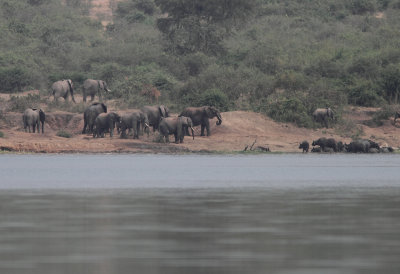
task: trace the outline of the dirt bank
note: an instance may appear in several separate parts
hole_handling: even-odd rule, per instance
[[[0,121],[0,131],[4,132],[4,137],[0,139],[0,148],[4,151],[31,152],[60,153],[105,153],[112,152],[141,153],[175,153],[198,152],[229,152],[242,151],[246,146],[251,145],[256,141],[254,148],[258,146],[267,147],[273,152],[301,152],[298,148],[299,142],[306,139],[310,142],[320,137],[330,137],[347,142],[351,141],[350,135],[358,133],[359,137],[372,139],[382,145],[387,145],[397,148],[400,144],[400,124],[394,125],[392,120],[384,121],[384,125],[376,128],[366,126],[362,123],[369,120],[376,109],[366,108],[349,108],[344,117],[348,122],[347,128],[342,126],[328,129],[311,129],[299,128],[293,124],[275,122],[269,118],[253,112],[237,111],[222,113],[223,123],[219,126],[215,126],[216,119],[211,121],[212,136],[208,137],[196,136],[194,140],[190,137],[185,137],[185,144],[166,144],[155,142],[158,133],[152,133],[148,136],[141,136],[141,140],[121,139],[117,136],[93,139],[92,136],[79,134],[83,127],[83,115],[79,114],[60,111],[46,113],[45,134],[24,133],[22,122],[22,113],[10,112],[3,112]],[[58,137],[56,134],[60,129],[72,134],[71,138]],[[196,127],[196,135],[200,135],[200,127]]]

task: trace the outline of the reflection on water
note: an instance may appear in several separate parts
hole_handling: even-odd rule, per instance
[[[86,156],[57,156],[60,171],[65,163],[78,168],[77,161],[95,162],[100,165],[111,157],[114,165],[119,165],[121,179],[102,170],[86,181],[83,175],[97,169],[84,164],[78,174],[55,179],[54,170],[58,169],[52,156],[14,156],[0,157],[0,173],[8,182],[1,181],[0,202],[0,273],[37,274],[74,273],[285,273],[400,273],[400,188],[398,180],[400,157],[394,156],[387,158],[362,157],[357,163],[353,157],[339,156],[331,158],[290,155],[282,156],[278,155],[241,157],[175,156],[90,155]],[[202,177],[196,170],[174,176],[165,170],[180,161],[191,167],[207,168],[209,172]],[[145,175],[135,168],[128,169],[127,158],[131,164],[144,159],[148,163],[165,165],[149,175],[145,167],[140,167]],[[23,166],[14,163],[23,163],[34,178],[41,177],[35,184],[26,184],[28,176],[22,174]],[[373,168],[382,175],[382,181],[376,179],[368,172]],[[264,169],[284,175],[267,177]],[[335,177],[334,170],[351,171],[351,175],[339,174]],[[243,171],[252,175],[236,178]],[[36,162],[27,168],[27,158]],[[46,171],[43,165],[51,166],[54,171]],[[147,186],[140,185],[139,180],[146,180]],[[196,180],[188,180],[194,174],[198,176]],[[206,178],[217,177],[214,183]],[[21,175],[10,176],[13,171]],[[285,174],[284,170],[297,174]],[[353,161],[353,169],[348,165]]]

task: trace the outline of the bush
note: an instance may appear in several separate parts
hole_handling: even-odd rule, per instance
[[[222,112],[230,110],[229,105],[229,101],[227,96],[223,92],[218,89],[209,89],[202,93],[197,100],[196,106],[213,106],[220,110]]]
[[[24,87],[30,84],[31,80],[27,70],[17,67],[13,67],[11,68],[1,68],[0,71],[0,92],[8,92],[21,91],[23,87]]]
[[[37,95],[28,94],[27,96],[11,96],[11,97],[9,101],[9,111],[14,111],[23,112],[25,109],[30,108],[37,108],[39,105],[41,101],[40,97],[41,96]]]
[[[64,130],[61,130],[57,132],[56,135],[57,136],[65,138],[71,138],[72,136],[72,134]]]
[[[4,138],[5,135],[4,134],[1,130],[0,132],[0,138]]]
[[[296,98],[285,98],[268,104],[266,108],[267,115],[273,119],[282,122],[291,122],[296,124],[301,127],[309,127],[307,128],[313,127],[313,122],[311,117],[312,116],[308,114],[307,109],[303,102]]]

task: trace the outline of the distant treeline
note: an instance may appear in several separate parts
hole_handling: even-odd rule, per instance
[[[157,101],[170,105],[172,109],[181,109],[185,106],[214,105],[222,111],[240,109],[262,112],[279,121],[294,122],[301,126],[313,126],[311,114],[316,107],[332,107],[339,115],[344,105],[376,106],[400,102],[400,0],[212,0],[131,0],[115,3],[113,22],[104,28],[101,23],[88,17],[90,1],[82,0],[0,0],[0,92],[12,92],[30,89],[40,89],[43,95],[47,93],[52,82],[61,79],[72,79],[77,87],[87,78],[106,80],[112,92],[109,98],[121,98],[121,103],[133,107]]]

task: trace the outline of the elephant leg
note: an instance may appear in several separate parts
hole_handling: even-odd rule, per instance
[[[168,143],[169,143],[169,134],[165,135],[165,142]]]
[[[85,134],[86,132],[87,126],[87,122],[85,118],[84,121],[84,126],[82,132],[82,134]]]
[[[205,125],[207,132],[207,136],[210,136],[211,132],[210,131],[210,126],[209,121],[207,118]]]
[[[175,141],[176,145],[177,143],[178,145],[179,141],[177,133],[174,133]]]
[[[204,136],[204,131],[205,125],[203,124],[201,124],[201,136]]]

